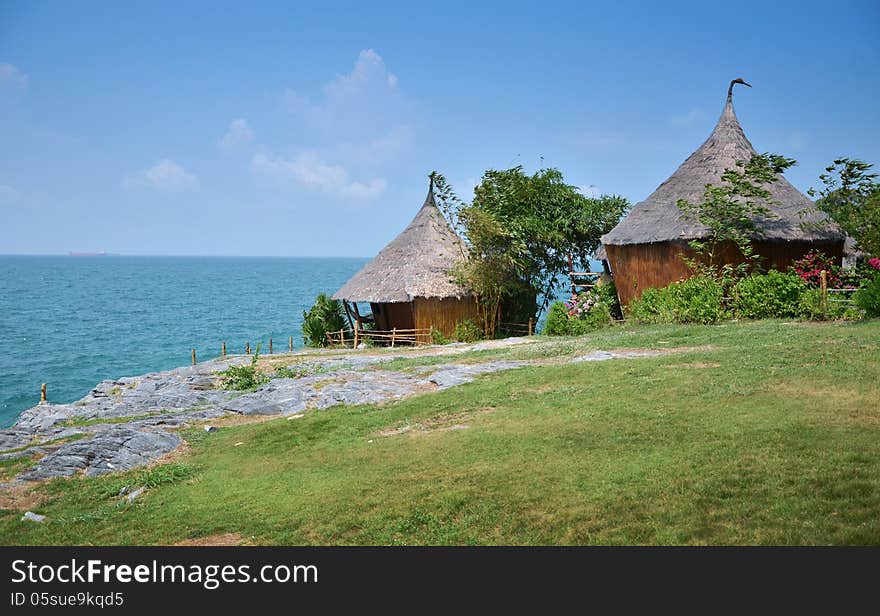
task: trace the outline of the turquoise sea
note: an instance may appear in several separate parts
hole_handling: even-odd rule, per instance
[[[293,334],[296,347],[302,348],[301,317],[319,292],[334,292],[367,261],[359,258],[312,258],[61,256],[0,256],[0,427],[11,425],[21,411],[39,402],[40,383],[47,382],[49,401],[60,403],[78,400],[101,380],[173,368],[190,363],[190,349],[195,347],[199,361],[220,355],[221,342],[226,340],[229,353],[243,353],[247,341],[254,349],[261,340],[266,353],[270,336],[279,352],[287,349],[288,337]]]

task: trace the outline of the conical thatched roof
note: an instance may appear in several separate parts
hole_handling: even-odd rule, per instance
[[[333,299],[360,302],[390,303],[395,302],[408,302],[417,297],[430,298],[460,298],[468,295],[467,291],[453,281],[452,270],[466,255],[462,241],[450,226],[434,202],[432,183],[424,204],[409,225],[333,295]]]
[[[645,200],[635,205],[626,217],[602,239],[603,244],[620,245],[695,239],[706,236],[706,229],[699,223],[686,217],[676,204],[680,198],[693,203],[701,203],[707,184],[719,184],[724,170],[736,168],[736,161],[748,161],[756,152],[742,130],[734,111],[732,100],[733,83],[745,83],[736,79],[730,86],[724,111],[709,138],[664,182]],[[842,240],[843,236],[813,204],[811,200],[780,176],[778,180],[767,187],[776,203],[767,204],[774,216],[759,222],[760,237],[764,239],[790,241]]]

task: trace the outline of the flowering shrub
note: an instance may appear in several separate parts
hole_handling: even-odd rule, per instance
[[[614,292],[612,285],[603,285],[582,293],[573,295],[568,302],[557,302],[552,305],[543,328],[543,333],[550,335],[583,335],[601,326],[609,324],[611,320],[610,306]]]
[[[880,271],[880,258],[872,258],[867,261],[868,265],[875,270],[876,270]]]
[[[821,271],[825,270],[826,274],[828,287],[833,288],[838,288],[841,283],[840,276],[840,268],[836,266],[832,260],[819,250],[811,250],[802,258],[793,262],[792,265],[793,270],[806,282],[811,286],[816,287],[820,286]]]

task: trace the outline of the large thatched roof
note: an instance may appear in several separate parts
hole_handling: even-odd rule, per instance
[[[645,200],[635,205],[626,217],[602,239],[603,244],[619,245],[695,239],[706,236],[706,229],[698,222],[686,217],[676,204],[680,198],[693,203],[702,202],[706,184],[719,184],[724,169],[735,168],[737,160],[748,161],[756,152],[743,132],[735,114],[732,102],[732,91],[734,83],[745,83],[736,79],[730,86],[725,107],[719,121],[708,139],[664,182]],[[825,215],[815,209],[811,200],[780,176],[778,180],[767,187],[776,203],[767,204],[774,217],[757,222],[761,238],[786,241],[799,240],[843,240],[843,235],[832,225],[827,223]]]
[[[333,295],[333,299],[361,302],[389,303],[394,302],[408,302],[417,297],[430,298],[460,298],[468,295],[465,289],[455,283],[451,272],[466,254],[462,241],[447,222],[435,203],[431,186],[424,204],[409,225]]]

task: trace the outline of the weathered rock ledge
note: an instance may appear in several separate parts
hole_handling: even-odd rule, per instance
[[[353,405],[384,402],[431,390],[443,389],[471,381],[478,375],[517,367],[526,362],[498,361],[467,365],[451,363],[427,367],[410,373],[378,369],[375,365],[412,354],[374,355],[357,353],[344,357],[310,357],[308,362],[317,374],[297,378],[276,378],[255,391],[245,394],[220,388],[220,372],[232,365],[244,365],[252,359],[246,356],[231,356],[173,370],[101,382],[83,398],[71,404],[42,404],[25,410],[11,428],[0,431],[0,460],[30,456],[37,458],[36,464],[16,478],[17,482],[69,476],[81,473],[91,476],[126,470],[143,465],[176,449],[182,442],[175,429],[229,415],[291,415],[343,404]],[[471,345],[455,345],[437,350],[436,355],[454,355],[470,350],[482,350],[524,343],[521,338]],[[288,357],[291,364],[304,365],[296,356],[278,356],[282,366]]]

